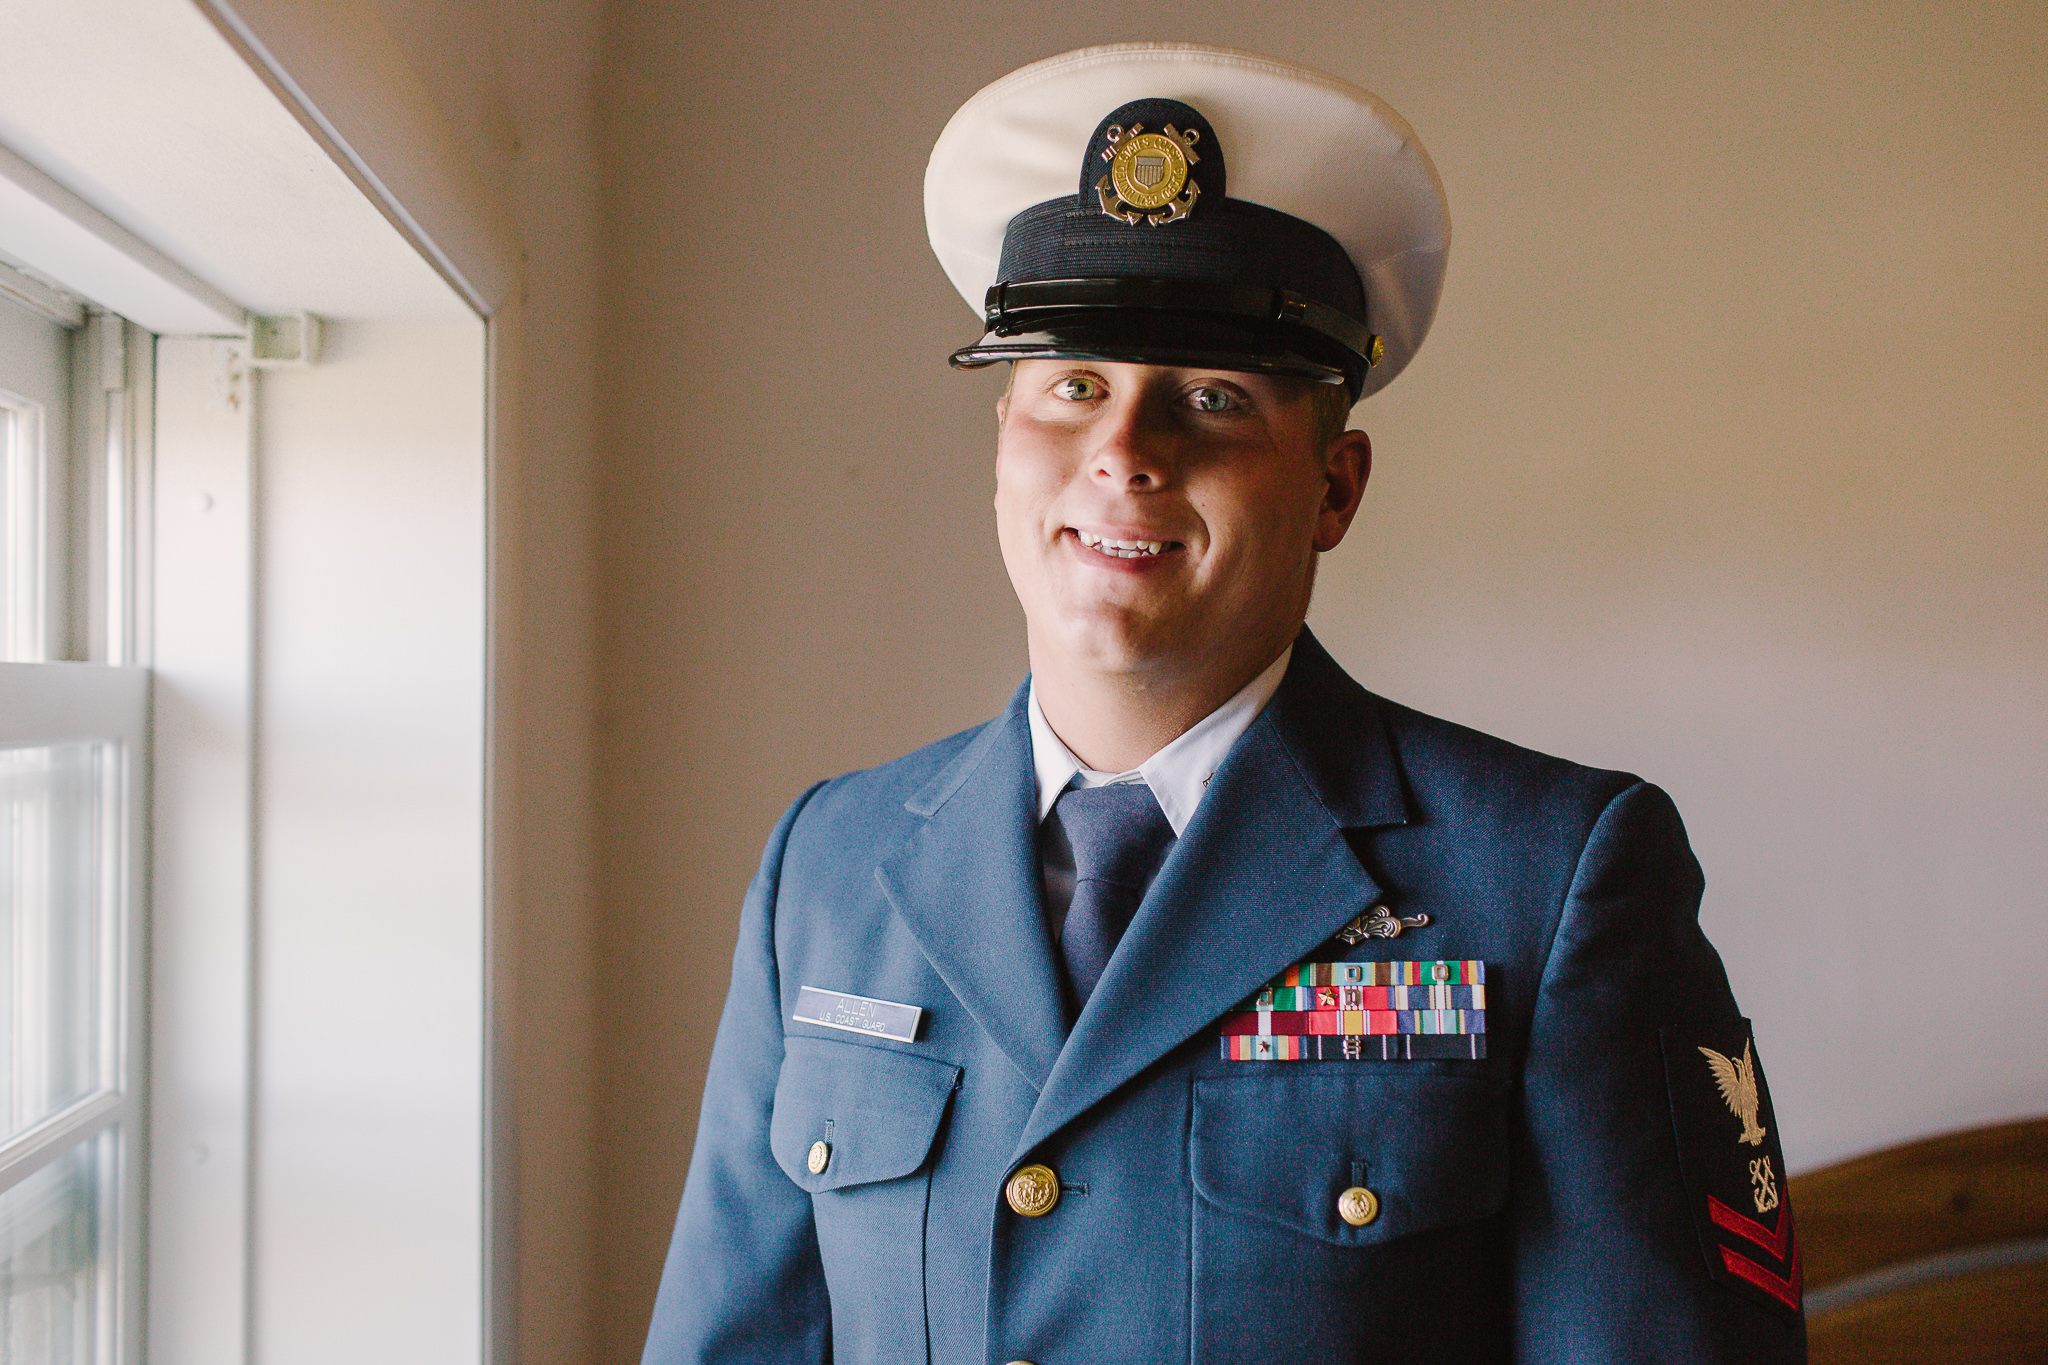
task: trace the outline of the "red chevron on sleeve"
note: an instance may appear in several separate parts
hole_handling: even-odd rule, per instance
[[[1759,1245],[1781,1261],[1785,1258],[1792,1233],[1790,1203],[1781,1204],[1776,1228],[1771,1228],[1734,1210],[1714,1196],[1708,1195],[1707,1200],[1711,1220],[1719,1226]]]
[[[1727,1271],[1770,1294],[1796,1311],[1801,1307],[1803,1279],[1789,1203],[1781,1205],[1775,1228],[1769,1227],[1731,1208],[1710,1194],[1707,1198],[1709,1216],[1716,1225],[1761,1247],[1782,1263],[1789,1258],[1788,1274],[1782,1276],[1728,1247],[1719,1248]]]
[[[1800,1270],[1796,1253],[1789,1278],[1779,1276],[1755,1262],[1724,1246],[1720,1253],[1729,1272],[1760,1288],[1796,1311],[1801,1308],[1803,1291]]]

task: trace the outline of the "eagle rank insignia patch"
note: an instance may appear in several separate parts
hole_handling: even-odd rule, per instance
[[[1668,1027],[1660,1031],[1682,1175],[1708,1269],[1714,1278],[1740,1293],[1781,1312],[1800,1313],[1803,1290],[1800,1261],[1775,1119],[1747,1019],[1714,1026]]]

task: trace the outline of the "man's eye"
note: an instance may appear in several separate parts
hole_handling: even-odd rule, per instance
[[[1088,376],[1067,376],[1057,381],[1053,388],[1054,395],[1064,400],[1080,402],[1092,400],[1100,396],[1101,390],[1097,381]]]
[[[1191,390],[1188,395],[1188,402],[1197,412],[1212,413],[1225,411],[1235,406],[1235,397],[1228,390],[1206,386]]]

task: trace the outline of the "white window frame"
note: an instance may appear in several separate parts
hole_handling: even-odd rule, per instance
[[[4,569],[7,629],[0,641],[0,658],[17,661],[42,661],[48,657],[47,486],[49,479],[43,403],[0,387],[0,441],[9,451],[4,477],[5,514],[8,521],[5,540],[14,561]]]
[[[161,337],[155,346],[154,441],[150,470],[154,509],[151,831],[151,1113],[148,1338],[152,1362],[236,1365],[249,1359],[254,868],[254,542],[252,396],[244,342],[231,338]]]
[[[149,335],[106,313],[92,316],[56,292],[7,270],[1,298],[68,330],[70,392],[50,395],[67,409],[64,423],[53,422],[43,401],[3,392],[17,455],[7,473],[14,562],[5,568],[13,608],[0,671],[0,747],[19,748],[82,742],[104,744],[101,802],[109,833],[96,913],[99,1087],[0,1145],[0,1194],[110,1131],[114,1150],[101,1166],[95,1365],[125,1365],[142,1360],[145,1168],[148,1146],[145,967],[149,836],[146,804],[152,766],[148,671],[132,665],[140,576],[132,560],[139,519],[136,492],[148,487],[146,433],[151,383],[132,383],[131,354],[148,363]],[[77,636],[88,620],[98,629],[92,646]],[[60,661],[73,650],[94,655],[92,662]],[[52,431],[67,433],[63,449],[53,448]],[[76,550],[97,547],[102,564]],[[96,471],[89,447],[104,461]]]
[[[70,662],[0,662],[0,746],[15,747],[82,741],[107,742],[114,750],[107,797],[120,822],[107,874],[112,932],[102,940],[100,1015],[103,1086],[0,1146],[0,1193],[111,1128],[118,1133],[111,1186],[102,1217],[99,1268],[100,1362],[141,1360],[142,1159],[147,1139],[144,1097],[142,935],[146,832],[143,798],[148,776],[148,672],[142,668]]]

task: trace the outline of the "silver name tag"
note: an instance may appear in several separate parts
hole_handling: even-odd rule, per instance
[[[924,1011],[919,1007],[804,986],[800,988],[792,1020],[904,1042],[914,1042]]]

